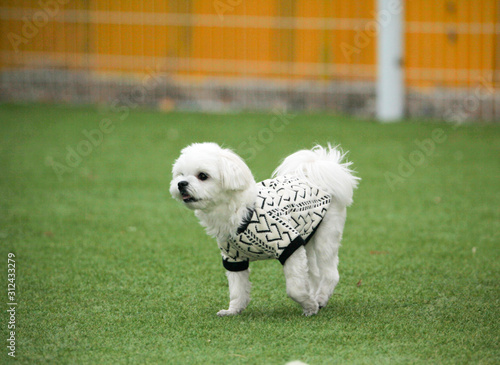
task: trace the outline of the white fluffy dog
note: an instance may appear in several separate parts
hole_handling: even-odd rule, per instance
[[[207,233],[217,239],[229,284],[230,299],[229,308],[218,312],[218,316],[237,315],[246,308],[250,300],[249,261],[274,258],[283,264],[287,293],[290,297],[301,305],[306,316],[315,314],[326,305],[339,280],[338,265],[338,253],[346,216],[346,207],[352,203],[353,190],[357,185],[359,178],[352,175],[349,162],[343,162],[345,154],[335,148],[317,146],[310,150],[301,150],[287,157],[274,173],[273,178],[257,184],[248,167],[237,154],[214,143],[195,143],[183,149],[173,168],[173,178],[170,188],[172,196],[194,211]]]

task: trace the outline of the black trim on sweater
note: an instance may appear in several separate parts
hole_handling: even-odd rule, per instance
[[[282,265],[284,265],[286,260],[299,248],[304,245],[305,245],[305,241],[303,240],[301,236],[298,236],[284,249],[282,253],[278,259]]]
[[[291,242],[289,246],[283,251],[282,255],[278,259],[283,266],[284,264],[289,257],[301,246],[305,246],[315,234],[318,228],[321,224],[321,222],[320,222],[306,239],[304,240],[299,236]]]
[[[234,262],[230,262],[226,260],[223,259],[223,265],[225,269],[229,271],[236,272],[247,270],[249,267],[249,261]]]

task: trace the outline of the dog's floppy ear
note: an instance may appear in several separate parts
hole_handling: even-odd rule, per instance
[[[249,168],[240,157],[229,150],[223,150],[221,157],[221,182],[223,187],[227,190],[244,190],[251,186],[255,181]]]

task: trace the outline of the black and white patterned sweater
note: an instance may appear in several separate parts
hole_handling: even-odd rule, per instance
[[[248,218],[239,229],[236,236],[231,238],[223,244],[219,245],[223,260],[223,266],[230,271],[240,271],[248,269],[250,261],[275,258],[279,260],[282,264],[301,246],[306,244],[311,238],[324,217],[331,201],[331,196],[315,187],[310,186],[305,180],[291,176],[283,176],[263,181],[257,184],[258,192],[257,199],[254,207],[249,211]]]

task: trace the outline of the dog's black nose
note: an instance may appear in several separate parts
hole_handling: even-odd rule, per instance
[[[178,189],[181,190],[185,189],[189,184],[187,181],[180,181],[178,184]]]

